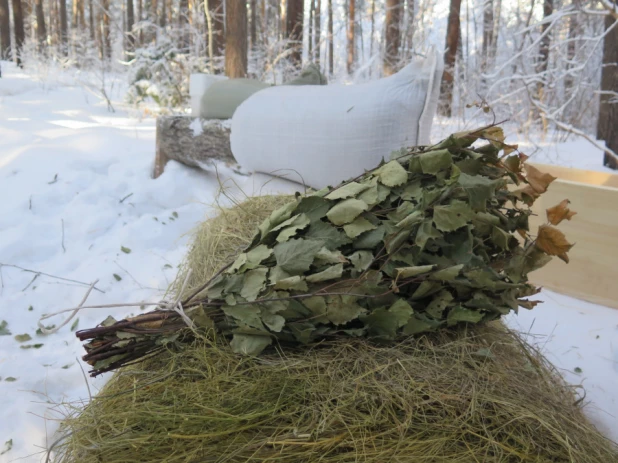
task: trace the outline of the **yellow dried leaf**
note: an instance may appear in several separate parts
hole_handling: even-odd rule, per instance
[[[488,141],[494,146],[501,149],[504,145],[505,136],[502,128],[497,126],[493,126],[483,130],[481,133],[482,137]]]
[[[536,192],[540,194],[546,192],[548,187],[555,179],[557,178],[547,173],[544,173],[540,171],[535,167],[528,164],[524,164],[524,168],[526,172],[526,179],[529,184]]]
[[[513,194],[522,201],[530,207],[534,202],[541,194],[534,190],[529,184],[524,187],[513,191]]]
[[[567,253],[573,246],[566,239],[565,235],[558,229],[549,225],[541,225],[539,228],[538,235],[536,241],[536,246],[550,256],[557,256],[568,264],[569,260]]]
[[[504,154],[507,155],[511,154],[512,153],[518,149],[518,145],[517,144],[513,145],[506,145],[505,143],[504,148]]]
[[[564,220],[570,220],[577,213],[570,210],[568,206],[570,202],[567,198],[561,202],[555,206],[546,210],[547,218],[549,222],[553,225],[558,225]]]

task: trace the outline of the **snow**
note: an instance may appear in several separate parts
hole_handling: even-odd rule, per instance
[[[175,275],[177,267],[186,251],[192,229],[211,214],[217,197],[223,204],[230,200],[219,194],[222,184],[229,196],[296,191],[297,185],[267,176],[241,174],[221,166],[214,171],[189,168],[171,161],[160,178],[151,179],[155,142],[154,119],[137,120],[115,100],[116,113],[108,112],[107,105],[82,87],[40,82],[3,61],[0,90],[0,323],[5,320],[12,335],[0,337],[0,454],[6,441],[12,440],[12,448],[0,456],[0,462],[44,462],[44,451],[54,440],[61,408],[54,404],[89,400],[89,389],[95,395],[109,375],[86,381],[81,366],[82,346],[68,325],[49,337],[36,334],[37,320],[44,314],[77,305],[91,282],[99,280],[88,301],[91,305],[159,300]],[[618,311],[597,306],[545,291],[540,296],[546,302],[533,311],[523,311],[507,320],[510,325],[529,333],[572,384],[582,384],[586,389],[587,413],[609,437],[618,441],[618,389]],[[88,309],[79,313],[79,329],[96,325],[109,314],[122,317],[139,309]],[[589,145],[572,142],[560,146],[560,152],[570,152],[569,161],[581,166],[597,162],[592,154],[578,157],[576,153],[593,153]],[[33,340],[19,344],[13,336],[28,333]],[[51,324],[60,324],[65,315],[46,320]],[[43,344],[39,349],[21,346]],[[13,266],[50,275],[27,272]]]

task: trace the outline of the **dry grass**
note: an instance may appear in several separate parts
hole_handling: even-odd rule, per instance
[[[60,444],[57,462],[163,462],[169,463],[210,462],[344,463],[429,462],[549,462],[605,463],[618,461],[617,449],[591,426],[576,403],[574,392],[538,352],[498,324],[448,331],[397,344],[379,345],[364,340],[348,338],[308,348],[282,350],[254,359],[236,356],[223,343],[202,339],[116,374],[92,403],[68,416],[63,425],[69,437]],[[193,268],[190,286],[196,287],[249,240],[255,224],[288,198],[255,198],[207,222],[199,231],[184,269]]]

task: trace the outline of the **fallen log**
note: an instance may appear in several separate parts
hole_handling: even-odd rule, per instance
[[[175,160],[189,166],[203,168],[216,162],[224,162],[230,164],[236,163],[230,148],[230,127],[228,121],[216,120],[205,120],[188,116],[177,115],[173,116],[162,116],[157,118],[156,129],[156,153],[153,174],[153,178],[157,178],[163,173],[165,166],[170,159]]]

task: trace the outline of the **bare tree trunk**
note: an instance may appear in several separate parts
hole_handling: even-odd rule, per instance
[[[132,52],[135,48],[135,37],[133,33],[133,29],[135,22],[134,9],[133,0],[126,0],[127,2],[126,9],[127,7],[126,33],[127,31],[127,51]]]
[[[111,59],[112,51],[111,46],[110,27],[109,0],[101,0],[102,12],[102,39],[104,50],[104,55],[107,59]]]
[[[406,42],[405,46],[406,52],[405,56],[408,60],[412,58],[413,42],[413,38],[415,30],[415,4],[414,0],[406,0],[407,14],[407,18],[405,32]]]
[[[85,7],[84,0],[74,0],[73,7],[73,15],[72,22],[74,28],[78,27],[82,30],[85,29]]]
[[[93,7],[93,0],[87,0],[90,2],[88,3],[89,9],[89,20],[90,38],[93,42],[95,39],[95,19],[94,17],[95,15]]]
[[[161,13],[159,17],[159,25],[162,29],[166,27],[167,17],[166,4],[167,4],[166,0],[161,0]]]
[[[317,0],[316,9],[314,13],[314,41],[315,45],[314,46],[315,62],[319,68],[320,64],[321,52],[321,0]]]
[[[61,50],[62,54],[66,56],[68,53],[68,22],[67,13],[66,0],[56,0],[59,1],[60,26],[60,36]]]
[[[347,73],[352,74],[354,69],[355,59],[355,28],[356,24],[355,11],[355,0],[348,0],[349,4],[348,3],[347,46]]]
[[[13,20],[15,39],[15,47],[14,58],[18,66],[22,66],[21,55],[25,38],[22,3],[21,0],[12,0],[13,14]]]
[[[576,40],[578,33],[578,28],[577,15],[569,16],[568,33],[567,37],[568,41],[567,46],[567,61],[566,66],[567,72],[564,80],[565,92],[569,92],[572,88],[574,83],[573,78],[568,72],[569,70],[573,68],[573,61],[575,57],[576,53]]]
[[[214,56],[222,56],[225,48],[224,16],[223,0],[208,0],[208,7],[211,17],[212,31],[209,30],[209,36],[212,36],[212,47]]]
[[[8,0],[0,0],[0,59],[5,59],[9,57],[11,50],[11,40],[10,13]]]
[[[603,56],[603,65],[601,83],[601,89],[602,93],[600,99],[599,114],[597,126],[597,138],[606,142],[607,148],[611,149],[614,153],[618,153],[618,101],[618,58],[618,24],[615,24],[616,20],[608,15],[605,19],[605,28],[606,32],[612,26],[614,27],[604,39]],[[612,168],[618,171],[618,158],[617,158],[605,152],[604,165]]]
[[[453,90],[454,84],[454,70],[460,34],[460,16],[461,0],[451,0],[447,29],[446,42],[445,67],[441,84],[441,104],[439,108],[442,115],[451,117],[452,113]]]
[[[501,19],[501,14],[502,0],[494,0],[494,15],[493,22],[494,28],[492,36],[492,43],[489,51],[492,62],[495,58],[497,54],[497,46],[500,27]]]
[[[386,0],[385,31],[385,48],[383,60],[383,73],[387,76],[391,75],[397,71],[400,43],[400,24],[401,0]]]
[[[333,34],[333,13],[332,0],[328,0],[328,6],[327,4],[328,12],[328,47],[329,63],[328,61],[329,67],[329,75],[333,76],[334,68],[334,58],[333,53],[334,55]]]
[[[189,7],[188,0],[179,0],[178,19],[179,34],[180,34],[179,40],[179,44],[180,48],[188,50],[190,44],[189,35]]]
[[[250,0],[251,17],[250,26],[250,40],[251,40],[250,44],[252,49],[257,49],[257,0]]]
[[[139,23],[142,21],[143,17],[143,0],[137,0],[137,13],[136,22]],[[136,39],[136,41],[140,46],[143,42],[143,33],[140,26]],[[92,0],[88,1],[92,2]]]
[[[309,61],[312,62],[313,60],[313,29],[314,21],[313,23],[315,8],[315,0],[311,0],[310,3],[309,15],[308,34],[308,53]]]
[[[43,0],[35,0],[36,27],[37,37],[39,44],[40,50],[44,46],[47,40],[47,31],[45,21],[44,11],[43,6]]]
[[[539,46],[539,58],[536,69],[536,72],[540,74],[546,72],[548,67],[549,53],[550,44],[551,42],[549,32],[541,40]],[[544,0],[543,7],[543,18],[545,19],[553,13],[553,0]],[[538,85],[538,94],[539,100],[542,100],[542,94],[544,83],[542,78]],[[542,34],[545,34],[550,25],[549,22],[544,22],[542,26]]]
[[[485,0],[483,6],[483,27],[482,50],[482,55],[481,68],[482,72],[486,72],[489,66],[490,58],[490,50],[493,44],[494,22],[493,0]]]
[[[247,8],[245,0],[226,0],[225,29],[226,44],[225,47],[225,74],[231,78],[239,78],[246,77],[247,73]]]
[[[302,61],[303,33],[304,5],[304,0],[287,0],[286,25],[286,37],[291,41],[289,46],[292,51],[290,55],[291,62],[300,68]]]

